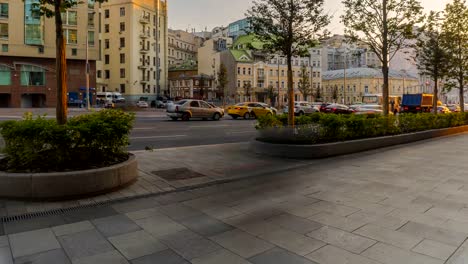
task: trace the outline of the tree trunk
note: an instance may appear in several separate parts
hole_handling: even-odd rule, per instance
[[[383,102],[383,111],[385,116],[388,116],[389,112],[389,53],[388,32],[387,9],[387,0],[383,0],[383,28],[382,59],[383,64],[382,69],[383,77],[384,81],[382,94]]]
[[[438,112],[438,78],[436,77],[434,78],[435,86],[434,84],[433,99],[433,114],[435,114],[435,116]]]
[[[459,82],[459,97],[461,113],[464,113],[465,109],[464,104],[464,80],[463,82],[464,76],[462,71],[460,71]]]
[[[56,76],[57,96],[56,115],[56,119],[58,124],[66,124],[67,120],[67,73],[66,50],[65,39],[63,33],[62,21],[60,8],[62,3],[62,0],[56,0],[54,6],[55,15],[56,33]]]
[[[287,59],[288,66],[287,75],[288,95],[289,98],[288,103],[288,125],[292,127],[294,127],[295,123],[294,106],[295,101],[294,94],[293,82],[292,69],[292,56],[288,54]]]

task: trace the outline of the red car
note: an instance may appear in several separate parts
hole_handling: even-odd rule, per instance
[[[324,112],[326,113],[343,114],[349,114],[353,113],[353,109],[352,111],[348,106],[339,104],[331,104],[326,107]]]

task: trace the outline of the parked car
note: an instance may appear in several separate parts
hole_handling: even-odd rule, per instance
[[[348,106],[340,104],[329,104],[325,109],[325,113],[343,114],[349,114],[353,113],[353,109],[352,111]]]
[[[164,102],[164,107],[162,107],[167,109],[168,106],[175,103],[173,102],[175,101],[169,100],[165,101]]]
[[[354,113],[355,114],[383,114],[383,107],[382,105],[374,104],[361,104],[363,105],[359,105],[351,106],[350,108]],[[389,114],[391,115],[395,114],[390,110],[389,109]]]
[[[451,113],[451,112],[449,108],[445,106],[438,106],[437,108],[437,112],[440,113],[444,114],[447,113]]]
[[[258,103],[261,105],[265,107],[269,108],[273,111],[273,115],[277,115],[278,111],[276,108],[269,105],[265,103]]]
[[[246,102],[242,103],[239,103],[235,105],[227,107],[227,111],[228,115],[235,119],[242,117],[245,119],[256,118],[261,116],[270,115],[274,115],[275,113],[276,112],[267,105],[262,105],[261,103],[253,102]]]
[[[158,108],[164,108],[165,106],[165,104],[160,100],[156,100],[151,102],[151,107]]]
[[[294,103],[294,114],[298,116],[302,116],[302,115],[315,113],[320,111],[318,107],[313,106],[311,103],[304,101],[299,101]],[[288,107],[286,107],[284,111],[284,113],[288,113]]]
[[[211,119],[217,121],[224,116],[224,110],[218,107],[214,107],[206,102],[201,100],[197,100],[187,99],[188,100],[183,100],[167,105],[167,115],[173,120],[183,119],[183,121],[187,121],[193,118],[200,118],[204,120]]]
[[[147,102],[145,101],[139,101],[136,103],[137,107],[142,108],[148,108],[149,106]]]
[[[319,109],[321,113],[322,112],[325,112],[326,107],[332,104],[328,103],[322,103]]]
[[[448,109],[452,112],[461,112],[461,109],[459,105],[454,104],[451,104],[447,105]]]

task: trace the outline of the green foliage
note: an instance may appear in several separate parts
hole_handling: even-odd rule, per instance
[[[76,170],[95,168],[117,163],[127,158],[126,147],[129,143],[129,134],[133,126],[134,114],[125,113],[117,110],[103,110],[98,112],[71,118],[66,125],[59,125],[56,121],[42,117],[34,118],[30,115],[26,115],[23,121],[7,121],[0,124],[0,133],[6,142],[3,151],[6,157],[4,162],[0,165],[0,169],[16,172],[42,172]]]
[[[257,125],[260,135],[258,140],[276,143],[313,144],[335,142],[384,136],[396,135],[404,133],[410,133],[434,129],[454,127],[468,124],[468,115],[463,113],[455,113],[435,115],[429,113],[415,114],[404,114],[397,116],[367,115],[338,115],[330,114],[316,113],[311,115],[298,117],[296,120],[296,127],[293,129],[287,126],[287,117],[283,116],[259,118]]]
[[[298,84],[298,89],[302,94],[304,98],[304,100],[307,100],[308,96],[312,94],[312,88],[310,84],[310,79],[308,73],[307,68],[304,64],[301,68],[301,77]]]

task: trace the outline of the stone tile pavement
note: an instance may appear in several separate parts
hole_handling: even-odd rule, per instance
[[[468,164],[464,155],[468,150],[468,133],[392,148],[316,161],[274,160],[249,154],[244,144],[178,149],[165,152],[142,153],[141,171],[149,174],[153,164],[157,170],[179,166],[188,167],[200,173],[214,177],[235,179],[255,169],[261,170],[261,175],[255,175],[239,180],[162,195],[154,195],[85,207],[14,221],[5,221],[0,229],[0,263],[73,263],[104,264],[108,263],[237,264],[422,264],[455,264],[468,263]],[[5,201],[4,210],[19,213],[26,212],[20,207],[33,208],[27,202]],[[44,208],[51,208],[55,205],[72,205],[86,200],[40,204]],[[173,161],[177,153],[182,156],[175,165]],[[89,203],[97,198],[88,198]]]

